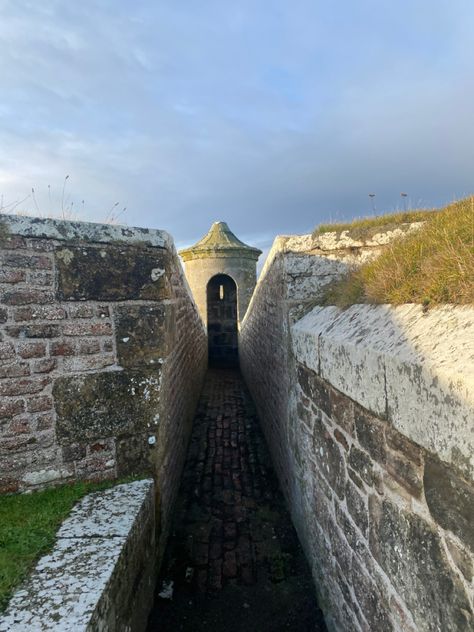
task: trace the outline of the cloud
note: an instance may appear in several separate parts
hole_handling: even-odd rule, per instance
[[[226,220],[239,237],[267,244],[272,234],[310,231],[318,222],[370,213],[368,193],[374,191],[378,210],[391,210],[401,204],[400,191],[408,191],[412,204],[435,205],[472,192],[474,132],[470,107],[474,93],[472,74],[474,9],[468,0],[400,2],[323,3],[304,0],[296,4],[245,0],[233,5],[215,0],[174,2],[90,0],[81,4],[47,0],[40,3],[6,0],[0,8],[0,30],[2,90],[0,96],[0,194],[6,202],[24,198],[34,186],[38,205],[45,214],[59,209],[64,177],[68,174],[67,199],[88,220],[101,221],[116,202],[127,209],[127,223],[168,229],[180,244],[196,241],[215,219]],[[23,205],[33,212],[36,207],[31,198]]]

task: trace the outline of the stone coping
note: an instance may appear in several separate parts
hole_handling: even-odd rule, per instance
[[[128,244],[141,244],[145,243],[154,247],[173,248],[173,241],[171,237],[166,231],[146,228],[129,227],[121,225],[81,222],[48,218],[43,218],[15,215],[0,214],[0,223],[3,223],[11,234],[29,237],[52,239],[64,241],[83,241],[93,243],[103,243],[118,242]]]
[[[410,304],[395,307],[387,305],[355,305],[343,311],[335,307],[316,307],[292,327],[292,344],[296,359],[314,371],[340,391],[380,417],[388,420],[401,432],[414,441],[459,468],[469,477],[474,478],[474,306],[440,306],[425,312],[420,305]]]
[[[78,632],[93,629],[110,629],[101,626],[97,619],[108,619],[107,608],[114,608],[110,594],[114,572],[133,532],[140,529],[153,513],[153,480],[146,479],[125,484],[121,484],[107,490],[90,494],[81,500],[61,526],[52,552],[42,557],[29,578],[14,594],[5,613],[0,619],[0,632]]]

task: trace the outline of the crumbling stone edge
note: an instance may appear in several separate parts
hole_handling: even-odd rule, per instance
[[[154,484],[151,478],[115,486],[105,491],[89,494],[75,507],[60,529],[52,552],[40,559],[31,575],[13,596],[5,614],[0,619],[0,632],[86,631],[106,630],[111,632],[121,630],[132,632],[144,630],[153,601],[156,573],[155,520]]]

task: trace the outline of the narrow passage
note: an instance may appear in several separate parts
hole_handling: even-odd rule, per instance
[[[208,373],[196,416],[172,529],[158,586],[156,603],[150,619],[148,632],[204,631],[209,632],[276,632],[286,630],[320,632],[326,629],[315,599],[310,573],[285,506],[250,396],[237,370],[211,369]],[[172,598],[160,597],[159,592],[172,594]]]

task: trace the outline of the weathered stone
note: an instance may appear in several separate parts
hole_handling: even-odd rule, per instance
[[[314,446],[320,468],[326,478],[335,492],[340,498],[344,498],[344,489],[346,477],[345,468],[345,460],[337,442],[332,437],[321,421],[317,420],[314,427]]]
[[[425,463],[424,478],[425,495],[431,513],[435,520],[445,529],[449,529],[456,535],[474,552],[474,487],[457,473],[455,469],[432,456],[428,456]]]
[[[370,486],[374,485],[376,480],[376,475],[374,471],[373,464],[369,456],[364,452],[353,445],[352,445],[350,450],[348,463],[351,468]]]
[[[342,427],[345,431],[351,435],[354,433],[354,403],[345,395],[333,388],[330,388],[329,392],[331,409],[331,420]]]
[[[377,582],[366,574],[366,570],[362,566],[355,555],[352,556],[352,584],[361,610],[371,629],[375,631],[388,632],[393,631],[393,625],[390,618],[390,608],[389,604],[383,595]]]
[[[367,535],[368,527],[368,509],[363,498],[355,486],[349,481],[346,482],[346,503],[349,511],[354,521],[364,535],[365,536]]]
[[[385,434],[385,424],[359,406],[355,406],[354,416],[358,439],[361,445],[371,456],[377,462],[383,464],[386,457]]]
[[[393,585],[407,605],[420,632],[430,632],[434,630],[449,630],[455,632],[464,632],[474,624],[474,620],[470,604],[461,581],[450,565],[437,531],[420,516],[399,509],[388,500],[379,501],[375,495],[370,500],[370,548],[375,558],[390,578]]]
[[[158,367],[162,362],[174,345],[174,313],[171,306],[161,304],[157,305],[123,305],[116,308],[116,341],[118,358],[121,365],[127,367],[137,367],[154,365]]]
[[[337,427],[334,431],[334,436],[337,441],[343,446],[344,450],[348,451],[349,449],[349,445],[346,438],[345,437]]]
[[[423,489],[422,472],[420,468],[409,460],[400,454],[387,452],[386,457],[385,468],[395,481],[409,492],[413,496],[420,498]]]
[[[31,575],[13,597],[6,612],[0,619],[0,630],[12,632],[48,632],[54,630],[129,630],[133,632],[144,630],[153,600],[155,580],[155,514],[153,480],[144,480],[117,486],[107,491],[88,495],[75,507],[59,531],[53,551],[40,559]]]
[[[159,408],[160,390],[160,372],[156,370],[147,372],[137,371],[114,371],[78,376],[58,378],[54,384],[53,393],[57,415],[57,434],[61,443],[77,442],[127,434],[153,424]]]
[[[170,290],[166,271],[169,265],[166,251],[158,248],[140,247],[121,247],[108,244],[101,247],[86,247],[70,246],[56,251],[56,261],[58,273],[58,299],[63,300],[129,300],[134,299],[157,300],[168,298]],[[157,270],[162,271],[159,276]]]
[[[318,377],[314,372],[301,365],[298,365],[298,381],[305,395],[319,408],[329,416],[331,415],[331,409],[329,397],[329,389],[325,382]]]
[[[151,470],[152,465],[150,457],[152,448],[148,442],[148,437],[153,436],[149,432],[141,433],[118,438],[115,446],[117,466],[117,472],[119,476],[135,475]]]
[[[385,431],[386,443],[389,448],[400,453],[415,465],[421,466],[422,462],[422,451],[419,445],[412,441],[392,426],[387,424]]]
[[[450,553],[453,560],[465,578],[467,582],[472,582],[474,575],[474,561],[473,556],[469,553],[451,538],[447,537],[446,542]]]

